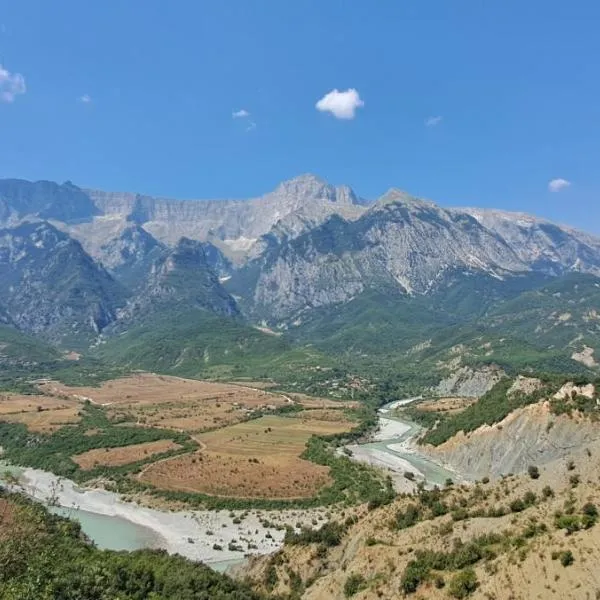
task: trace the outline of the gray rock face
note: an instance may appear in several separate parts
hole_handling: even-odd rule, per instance
[[[364,212],[364,201],[358,198],[351,189],[345,186],[337,188],[312,175],[304,175],[281,184],[272,192],[262,197],[248,200],[199,200],[181,201],[157,198],[128,193],[116,193],[88,190],[89,196],[105,217],[120,218],[141,225],[157,239],[168,244],[174,244],[182,237],[205,241],[213,237],[222,240],[232,252],[245,251],[261,236],[269,232],[273,226],[282,221],[288,233],[302,231],[321,222],[330,215],[338,213],[354,219]]]
[[[88,195],[79,188],[68,182],[61,185],[48,181],[31,182],[15,179],[0,180],[0,225],[7,225],[16,224],[25,217],[37,217],[41,219],[55,219],[67,223],[90,219],[99,214],[99,210],[93,203]]]
[[[335,187],[312,175],[304,175],[278,185],[274,192],[249,200],[219,200],[177,201],[133,194],[83,190],[69,183],[60,186],[49,182],[0,181],[0,224],[46,219],[62,231],[80,241],[85,251],[121,281],[136,291],[145,287],[155,260],[183,238],[203,243],[204,263],[215,273],[252,316],[273,321],[286,321],[311,308],[346,302],[367,289],[391,289],[416,296],[444,288],[453,274],[485,274],[500,279],[528,273],[555,275],[576,271],[600,275],[600,238],[525,215],[478,209],[445,209],[394,188],[371,205],[345,186]]]
[[[497,368],[491,366],[482,368],[475,370],[465,366],[458,369],[449,376],[441,381],[433,391],[436,396],[451,396],[470,397],[479,398],[494,387],[494,386],[504,375],[503,371]]]
[[[4,307],[6,317],[22,330],[40,335],[53,342],[74,339],[91,339],[103,328],[116,318],[116,309],[125,302],[126,291],[84,251],[79,243],[50,225],[43,223],[26,223],[15,228],[0,230],[0,304]]]
[[[239,311],[234,300],[223,288],[216,273],[212,270],[207,257],[204,244],[183,237],[174,249],[164,249],[159,257],[153,261],[145,284],[138,293],[119,314],[119,328],[145,319],[154,313],[185,311],[191,308],[201,309],[224,316],[238,317]]]
[[[484,227],[468,214],[445,210],[431,203],[411,198],[392,189],[355,221],[347,221],[338,216],[331,217],[324,224],[296,237],[271,236],[261,255],[255,258],[246,268],[257,273],[253,298],[254,305],[280,319],[307,308],[345,301],[369,287],[393,286],[408,293],[425,294],[442,284],[445,274],[458,269],[486,272],[499,277],[528,270],[528,265],[520,259],[507,243]]]
[[[568,271],[579,271],[600,274],[600,239],[586,233],[567,227],[557,225],[551,222],[524,214],[492,210],[470,208],[463,211],[474,217],[485,227],[501,237],[513,248],[518,257],[533,268],[555,276]]]
[[[423,446],[419,447],[436,460],[450,466],[468,479],[477,480],[485,476],[497,477],[509,473],[519,473],[525,471],[529,465],[545,465],[566,457],[594,442],[600,441],[600,428],[598,424],[585,419],[575,419],[567,415],[555,416],[551,414],[547,403],[538,403],[516,410],[495,426],[484,426],[477,430],[466,435],[460,433],[438,447]]]

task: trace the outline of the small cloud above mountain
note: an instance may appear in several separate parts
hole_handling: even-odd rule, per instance
[[[87,94],[83,94],[83,95],[77,98],[78,102],[85,104],[89,104],[93,101],[92,100],[91,96]]]
[[[14,101],[17,95],[25,94],[26,89],[24,76],[19,73],[12,73],[5,68],[0,63],[0,102],[11,103]]]
[[[345,120],[350,120],[355,118],[357,109],[364,107],[364,103],[356,89],[351,88],[345,91],[341,91],[334,89],[322,97],[315,105],[318,111],[331,113],[335,118]]]
[[[434,127],[440,124],[443,118],[442,116],[431,116],[426,119],[425,120],[425,126],[428,127]]]
[[[241,110],[233,111],[232,114],[232,118],[236,119],[241,118],[248,118],[250,115],[249,111],[245,109],[239,109]]]
[[[559,192],[571,186],[571,182],[565,179],[561,178],[556,178],[551,180],[548,184],[548,190],[551,192]]]

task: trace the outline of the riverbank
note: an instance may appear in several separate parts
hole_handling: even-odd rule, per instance
[[[39,501],[58,505],[67,510],[71,518],[77,518],[79,511],[115,519],[104,523],[106,527],[114,527],[114,538],[128,536],[132,533],[119,528],[123,520],[145,529],[149,534],[143,547],[161,548],[172,554],[179,554],[193,560],[205,562],[208,566],[243,560],[246,554],[267,554],[275,551],[282,545],[286,525],[293,526],[325,522],[324,509],[272,511],[262,510],[238,511],[193,511],[167,512],[141,506],[135,503],[122,501],[117,494],[99,489],[83,489],[71,481],[40,470],[24,469],[19,478],[20,486],[27,495]]]
[[[420,399],[416,397],[390,402],[379,409],[378,429],[373,435],[369,443],[347,445],[345,449],[353,459],[382,469],[388,473],[392,479],[396,491],[401,493],[414,491],[418,483],[422,482],[427,486],[442,485],[449,479],[460,480],[456,473],[419,452],[413,441],[422,429],[419,425],[399,418],[392,415],[394,409],[403,406]]]

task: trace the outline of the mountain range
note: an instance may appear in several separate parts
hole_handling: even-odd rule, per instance
[[[274,353],[273,336],[282,336],[278,348],[314,347],[317,351],[359,356],[411,352],[412,360],[422,360],[434,337],[465,338],[471,355],[497,357],[493,349],[474,353],[473,348],[513,336],[522,347],[535,347],[546,355],[561,354],[569,362],[595,369],[594,351],[599,351],[600,237],[528,215],[476,208],[445,208],[393,188],[375,201],[367,201],[346,186],[335,187],[310,174],[281,183],[272,193],[246,200],[173,200],[130,193],[105,192],[45,181],[0,180],[0,317],[7,328],[33,335],[62,349],[110,348],[155,322],[165,323],[193,311],[194,332],[213,339],[225,321],[233,354],[258,334]],[[511,306],[535,313],[535,326],[525,325]],[[449,353],[453,345],[437,345]],[[193,347],[196,338],[183,335]],[[583,363],[571,357],[585,355]],[[211,356],[207,345],[201,355]]]

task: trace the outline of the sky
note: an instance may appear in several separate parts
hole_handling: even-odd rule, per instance
[[[82,186],[180,198],[241,198],[263,195],[283,180],[310,171],[335,184],[349,184],[362,197],[374,199],[393,186],[448,206],[484,206],[529,212],[600,233],[600,3],[593,0],[503,0],[376,0],[106,0],[100,3],[77,0],[0,0],[0,176],[73,182]]]

